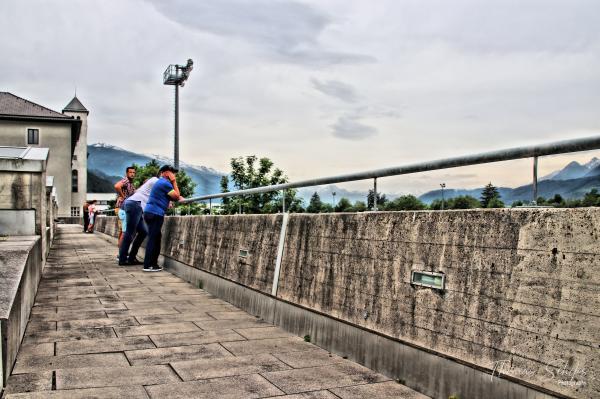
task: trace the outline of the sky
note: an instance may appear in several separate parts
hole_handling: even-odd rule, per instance
[[[250,155],[270,157],[292,181],[357,172],[474,153],[600,134],[600,0],[521,0],[517,1],[377,0],[367,1],[189,0],[0,0],[0,89],[60,111],[75,94],[90,111],[88,143],[104,142],[137,152],[172,156],[174,87],[162,85],[162,74],[168,65],[194,60],[194,70],[180,93],[180,160],[228,172],[231,157]],[[450,188],[473,188],[492,182],[498,186],[517,186],[531,181],[531,159],[379,179],[379,191],[417,194],[438,188],[442,181]],[[540,176],[575,160],[586,162],[600,151],[540,158]],[[344,183],[349,190],[367,188],[372,182]]]

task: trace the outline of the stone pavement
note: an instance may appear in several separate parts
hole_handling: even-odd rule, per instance
[[[116,247],[96,236],[82,233],[78,225],[62,225],[59,229],[45,269],[23,343],[5,393],[5,398],[255,398],[318,399],[341,398],[426,398],[420,394],[384,376],[337,356],[250,315],[167,272],[143,273],[140,266],[120,267],[116,265]]]

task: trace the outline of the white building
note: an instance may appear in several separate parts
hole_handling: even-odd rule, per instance
[[[73,98],[61,113],[52,110],[7,92],[0,92],[0,146],[33,147],[44,147],[49,149],[49,155],[46,174],[54,177],[54,184],[56,188],[56,198],[58,205],[58,217],[79,216],[86,197],[87,185],[87,120],[89,112],[82,104],[77,97]]]

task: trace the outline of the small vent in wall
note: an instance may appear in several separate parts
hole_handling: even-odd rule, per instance
[[[248,255],[249,253],[247,249],[240,249],[239,252],[239,257],[244,258],[248,257]]]

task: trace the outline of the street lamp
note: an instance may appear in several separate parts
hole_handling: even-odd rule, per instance
[[[163,85],[175,85],[175,115],[174,138],[174,166],[177,170],[179,167],[179,86],[183,87],[193,68],[193,63],[192,59],[188,59],[186,65],[181,65],[173,64],[169,65],[163,74]]]
[[[334,192],[336,191],[332,192],[332,200],[333,212],[335,212],[335,200],[336,192]]]
[[[441,206],[441,210],[444,210],[444,189],[446,186],[446,184],[445,183],[441,183],[440,186],[441,186],[442,202]]]

